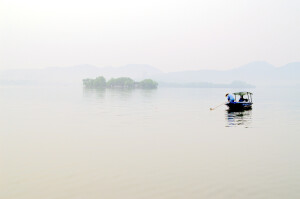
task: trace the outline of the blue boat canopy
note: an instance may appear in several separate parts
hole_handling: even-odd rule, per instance
[[[241,96],[245,95],[249,95],[247,94],[252,95],[254,95],[250,92],[236,92],[232,94]]]

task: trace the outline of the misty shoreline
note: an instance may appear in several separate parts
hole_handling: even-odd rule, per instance
[[[235,88],[239,87],[244,88],[249,88],[265,86],[276,86],[280,87],[285,86],[292,87],[296,87],[300,85],[300,62],[289,63],[281,67],[276,67],[266,62],[253,62],[237,68],[222,71],[214,70],[204,70],[188,71],[170,72],[168,73],[160,71],[159,69],[149,65],[143,64],[131,64],[119,67],[99,67],[91,65],[79,65],[71,67],[52,67],[43,69],[19,70],[8,70],[0,72],[0,85],[74,85],[81,84],[82,79],[87,78],[95,78],[99,76],[103,76],[107,79],[118,77],[128,77],[136,81],[140,81],[144,79],[151,79],[159,83],[158,87],[202,88]]]

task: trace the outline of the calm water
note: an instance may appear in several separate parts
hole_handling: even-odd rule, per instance
[[[254,89],[254,110],[237,113],[227,112],[224,106],[212,111],[208,109],[224,102],[227,89],[172,89],[162,88],[155,90],[85,90],[80,88],[0,87],[0,199],[97,199],[101,198],[110,199],[184,199],[215,199],[234,198],[241,199],[266,198],[279,199],[286,198],[293,199],[300,198],[300,104],[300,89]]]

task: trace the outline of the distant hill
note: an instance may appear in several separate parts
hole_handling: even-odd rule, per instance
[[[159,84],[160,87],[164,87],[187,88],[255,88],[255,86],[253,85],[251,85],[241,81],[234,81],[228,84],[213,83],[207,82],[198,82],[180,83],[161,82]]]
[[[296,85],[300,83],[300,62],[290,63],[281,67],[276,67],[266,62],[253,62],[234,69],[222,71],[210,70],[186,71],[167,73],[159,74],[152,78],[158,81],[179,83],[202,82],[211,82],[221,84],[228,84],[234,81],[241,81],[246,82],[253,85],[263,85],[270,86],[274,85],[278,86],[283,85]]]
[[[24,84],[28,85],[35,84],[76,84],[81,85],[82,79],[89,78],[94,78],[98,76],[103,76],[107,79],[114,77],[129,77],[137,81],[144,79],[150,78],[164,85],[180,85],[184,87],[195,85],[201,86],[217,84],[213,86],[225,84],[228,85],[232,85],[232,82],[240,82],[240,85],[258,86],[262,85],[273,86],[300,85],[300,62],[289,63],[281,67],[276,67],[266,62],[254,62],[229,70],[220,71],[214,70],[205,70],[187,71],[164,73],[158,69],[149,65],[141,64],[131,64],[120,67],[98,67],[91,65],[81,65],[70,67],[52,67],[44,69],[26,70],[8,70],[0,73],[0,84]]]
[[[80,65],[69,67],[51,67],[43,69],[21,70],[8,70],[0,73],[0,84],[6,82],[12,83],[25,82],[28,84],[36,84],[34,83],[43,84],[82,84],[82,79],[89,78],[94,78],[98,76],[103,76],[108,79],[112,77],[129,77],[138,80],[146,79],[159,74],[163,72],[149,65],[141,64],[130,64],[120,67],[98,67],[91,65]]]

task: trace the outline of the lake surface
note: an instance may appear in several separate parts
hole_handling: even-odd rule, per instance
[[[25,87],[0,87],[0,198],[7,199],[142,199],[197,199],[201,198],[210,199],[245,199],[264,198],[280,199],[284,198],[295,199],[300,198],[300,88],[286,89],[280,88],[266,89],[260,88],[252,89],[254,102],[253,110],[237,113],[227,112],[225,105],[213,111],[208,110],[225,101],[224,93],[236,91],[227,89],[214,89],[160,88],[156,90],[86,90],[81,88]]]

